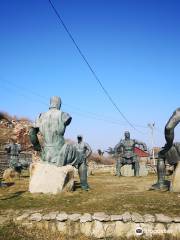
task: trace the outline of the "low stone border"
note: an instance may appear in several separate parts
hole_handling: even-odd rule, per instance
[[[80,234],[84,234],[85,236],[97,238],[114,237],[123,237],[142,236],[151,237],[154,235],[160,235],[169,234],[172,236],[180,237],[180,217],[171,217],[160,214],[151,215],[149,214],[141,215],[138,213],[132,213],[126,212],[121,215],[108,215],[103,212],[99,212],[92,214],[88,213],[80,214],[76,213],[72,214],[68,214],[64,212],[51,212],[47,214],[43,214],[40,212],[27,212],[27,211],[13,219],[17,223],[27,227],[32,227],[36,226],[40,229],[47,229],[53,231],[58,231],[69,236],[74,236]]]

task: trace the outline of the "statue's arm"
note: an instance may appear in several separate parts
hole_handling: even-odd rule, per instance
[[[166,142],[165,146],[163,147],[159,153],[159,157],[165,157],[165,154],[169,151],[173,144],[174,138],[174,130],[176,126],[177,126],[180,121],[180,108],[176,109],[168,121],[165,127],[164,131]]]
[[[85,143],[86,152],[86,156],[87,158],[92,154],[92,150],[89,144]]]
[[[180,121],[180,108],[176,109],[175,111],[170,118],[165,127],[165,131],[164,129],[165,135],[166,143],[168,147],[171,147],[173,143],[174,137],[174,130],[176,126],[177,126]]]
[[[122,139],[118,144],[115,145],[114,150],[115,153],[121,153],[124,146]]]
[[[30,140],[32,144],[35,151],[41,151],[41,146],[39,142],[38,136],[37,135],[39,131],[39,128],[37,127],[31,127],[30,131],[29,129],[29,134]]]
[[[115,153],[114,148],[110,147],[106,150],[104,151],[111,155]]]
[[[71,122],[72,118],[68,113],[62,112],[62,121],[64,122],[65,126],[68,126]]]

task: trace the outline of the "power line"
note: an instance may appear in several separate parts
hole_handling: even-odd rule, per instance
[[[85,111],[84,111],[78,107],[72,106],[68,104],[62,104],[68,106],[71,108],[72,108],[76,109],[70,112],[72,113],[85,118],[92,119],[100,121],[103,121],[108,123],[122,126],[126,126],[127,125],[121,122],[116,119],[113,119],[108,116],[103,116],[96,113]],[[0,84],[0,88],[2,88],[8,92],[10,90],[14,91],[15,90],[3,85],[5,83],[8,83],[11,87],[15,87],[16,91],[20,92],[18,94],[18,95],[28,100],[37,102],[35,99],[24,93],[25,92],[26,92],[30,93],[39,98],[42,98],[47,100],[47,97],[44,96],[37,93],[36,92],[27,90],[24,86],[21,86],[13,83],[7,80],[6,82],[2,82],[3,84]],[[39,99],[38,102],[46,106],[48,106],[48,104],[43,101]],[[147,128],[149,127],[145,126],[134,124],[136,127],[143,128]],[[10,94],[12,95],[11,92]],[[1,79],[0,81],[1,82]]]
[[[73,106],[69,104],[62,102],[62,105],[66,106],[73,109],[73,113],[78,114],[80,114],[79,113],[87,116],[88,118],[87,114],[94,117],[95,115],[96,119],[121,125],[125,125],[117,119],[112,119],[111,117],[100,114],[95,113],[90,111],[85,111],[82,109],[76,106]],[[44,105],[48,106],[47,100],[48,101],[50,100],[45,96],[34,91],[23,86],[10,81],[6,79],[4,82],[1,78],[0,81],[1,82],[4,84],[8,84],[12,87],[16,88],[16,90],[21,91],[22,89],[23,93],[22,95],[22,91],[19,95],[24,97],[26,98],[33,99],[26,94],[25,96],[24,92],[27,92],[29,95],[29,93],[35,96],[36,97],[40,98],[44,100],[46,100],[46,102],[45,102],[41,100],[37,100]],[[143,128],[147,128],[149,127],[137,124],[134,124],[135,127]],[[0,86],[3,87],[7,90],[7,87],[2,85]],[[91,116],[90,118],[92,118]]]
[[[126,122],[135,130],[141,133],[138,129],[135,128],[135,127],[127,118],[122,112],[107,90],[103,85],[101,81],[96,73],[93,69],[88,61],[86,56],[84,54],[80,48],[72,35],[68,29],[62,18],[57,10],[53,4],[51,0],[48,0],[54,12],[60,21],[60,22],[64,28],[70,38],[75,46],[80,55],[83,59],[86,64],[97,82],[103,91],[106,96],[114,107],[119,113]]]

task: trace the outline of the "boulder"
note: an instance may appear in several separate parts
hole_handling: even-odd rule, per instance
[[[122,176],[134,176],[134,168],[133,170],[132,165],[125,165],[121,167],[121,172]],[[148,170],[145,164],[141,163],[140,162],[139,176],[147,176],[148,174]]]
[[[174,192],[180,192],[180,161],[177,166],[173,175],[171,186],[171,191]]]
[[[32,163],[30,167],[30,178],[29,191],[32,193],[44,193],[55,194],[59,193],[63,191],[72,191],[74,187],[74,169],[75,168],[70,165],[60,167],[54,166],[56,165],[51,165],[47,163],[38,162],[36,163]]]

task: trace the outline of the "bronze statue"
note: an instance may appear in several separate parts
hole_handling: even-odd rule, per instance
[[[75,145],[76,149],[81,157],[81,158],[78,163],[78,166],[77,166],[80,179],[81,188],[86,191],[89,190],[89,185],[87,181],[87,158],[91,155],[92,151],[88,143],[83,142],[83,137],[80,135],[78,135],[77,138],[77,143]]]
[[[180,143],[173,143],[174,139],[174,130],[180,121],[180,108],[177,109],[176,109],[168,121],[165,127],[165,129],[164,131],[166,143],[159,153],[158,155],[157,170],[158,180],[156,184],[152,185],[151,190],[159,190],[157,189],[168,190],[169,188],[169,182],[165,180],[166,171],[165,162],[166,160],[170,165],[174,166],[174,170],[180,160]]]
[[[70,115],[60,110],[61,106],[61,101],[60,97],[52,97],[50,100],[50,106],[48,111],[44,113],[40,114],[40,115],[36,121],[34,127],[30,129],[29,135],[32,143],[34,147],[34,150],[41,152],[41,158],[44,162],[58,166],[63,166],[69,164],[73,165],[77,160],[77,156],[75,147],[71,144],[65,143],[64,135],[66,128],[70,123],[72,119]],[[39,131],[43,138],[43,145],[41,146],[38,139],[37,135]]]
[[[53,96],[50,100],[50,106],[48,111],[44,113],[40,114],[40,115],[36,121],[34,127],[31,128],[29,133],[30,139],[32,143],[35,150],[40,152],[42,161],[46,163],[55,165],[59,167],[64,166],[69,164],[79,169],[80,179],[82,184],[80,185],[84,191],[89,186],[85,186],[87,181],[81,180],[87,175],[86,158],[86,152],[80,150],[76,145],[70,144],[65,142],[64,135],[66,128],[71,122],[72,119],[70,115],[60,110],[61,106],[61,101],[60,97]],[[38,133],[40,133],[43,139],[43,143],[41,146],[38,137]],[[83,143],[82,144],[84,147]]]
[[[124,134],[125,138],[126,139],[120,140],[120,141],[115,147],[114,149],[110,148],[110,152],[115,154],[114,155],[117,157],[116,166],[116,174],[117,176],[121,176],[121,167],[124,165],[132,165],[132,166],[134,170],[134,174],[135,176],[139,176],[139,162],[137,156],[134,151],[134,149],[136,145],[141,146],[145,150],[147,150],[147,148],[145,144],[134,139],[131,139],[130,137],[130,133],[127,131],[126,130]]]

